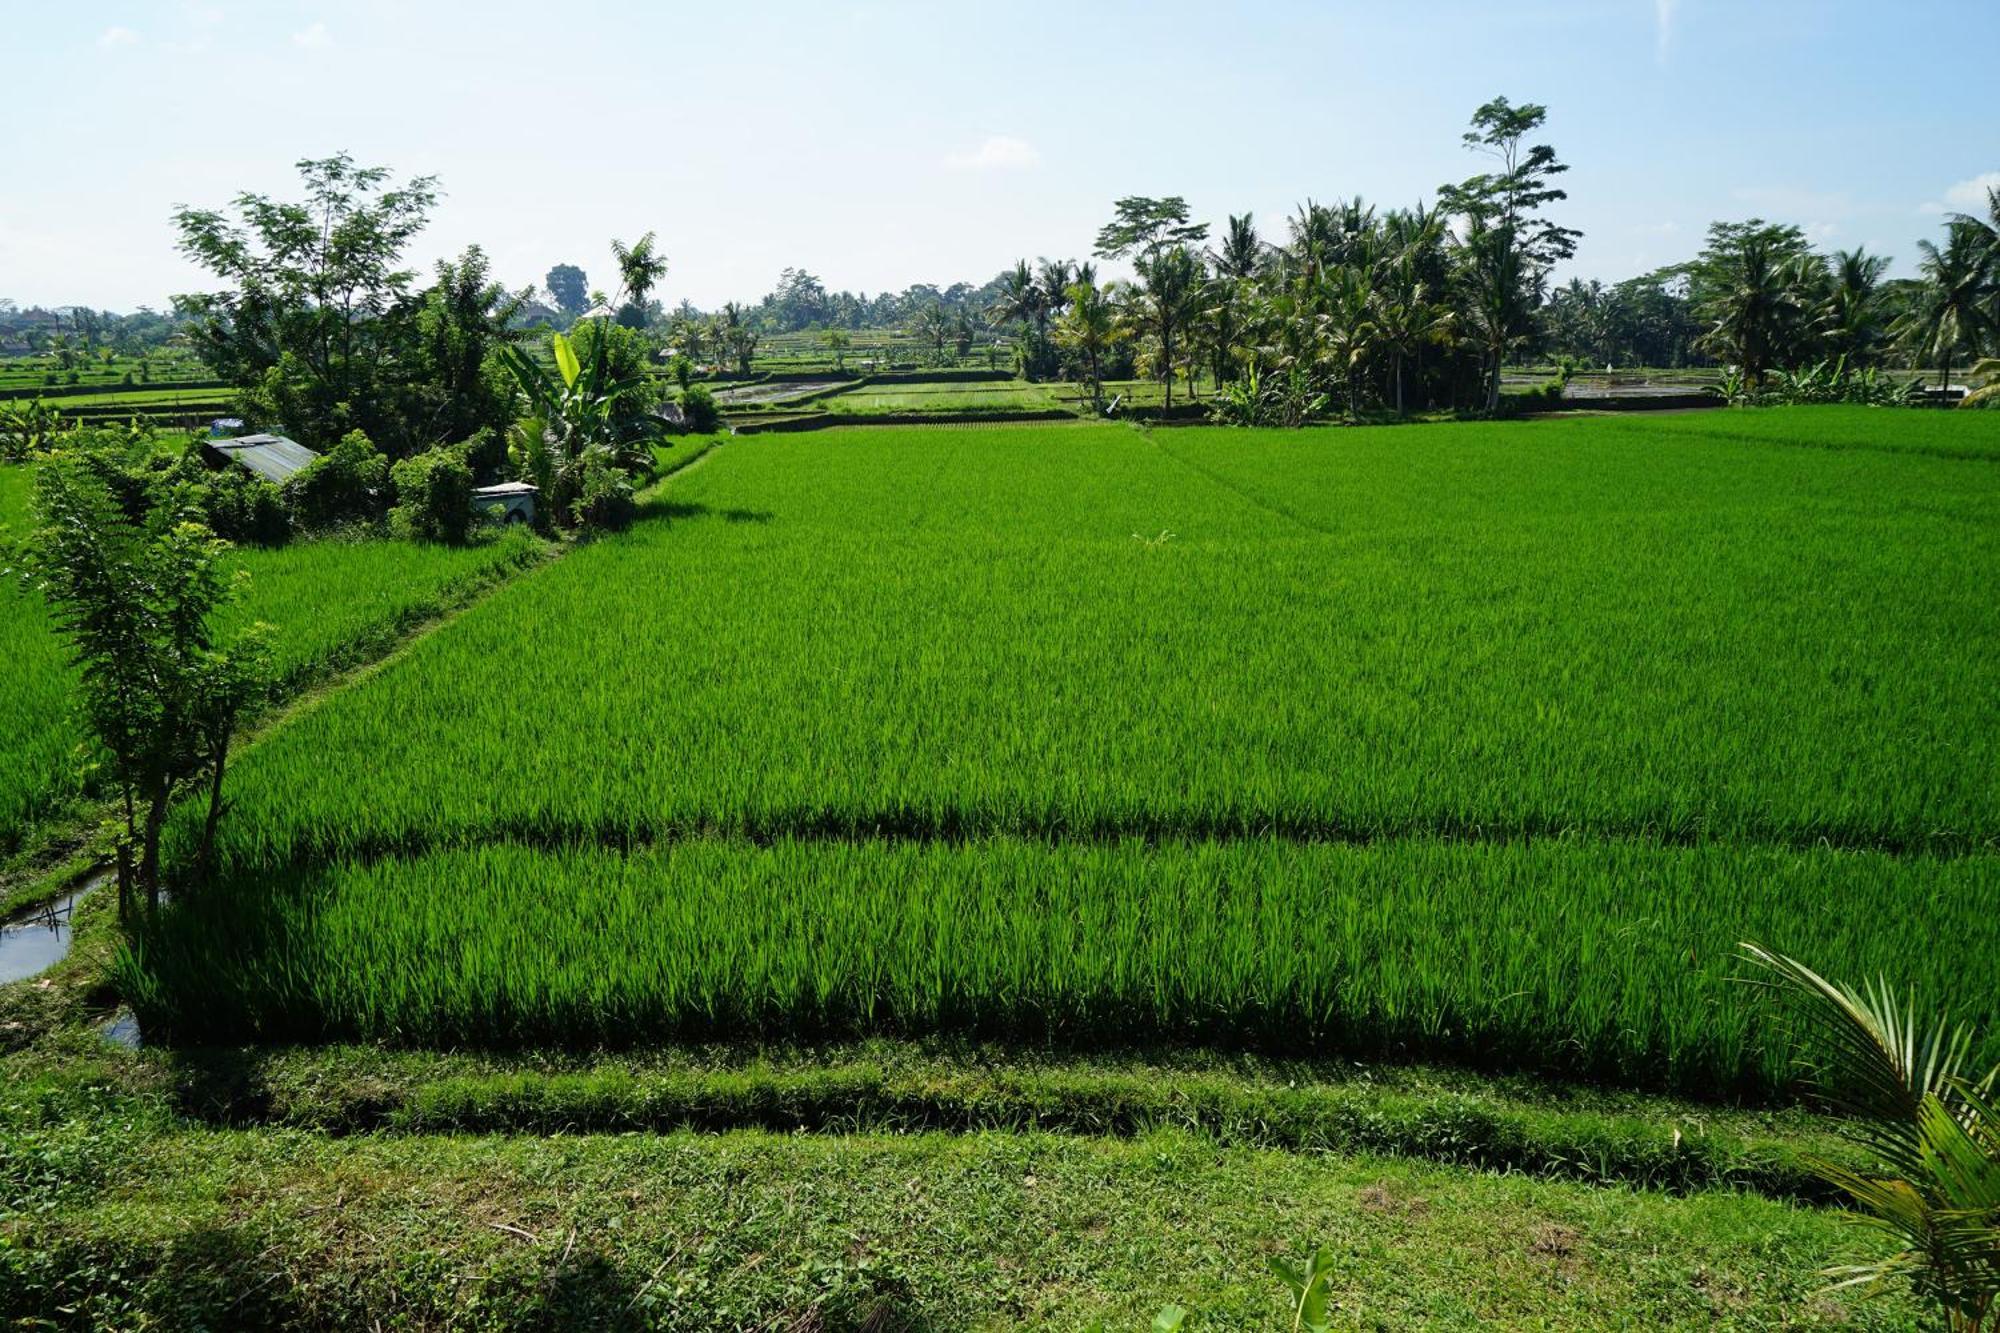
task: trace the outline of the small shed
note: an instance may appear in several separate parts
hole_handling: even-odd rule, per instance
[[[281,485],[313,463],[319,456],[316,452],[286,437],[268,434],[254,434],[229,438],[207,440],[202,443],[203,455],[210,465],[219,469],[233,463],[244,468],[259,478],[274,485]]]
[[[535,503],[538,487],[520,481],[474,488],[472,498],[475,509],[483,510],[494,521],[507,525],[532,524],[535,517]]]

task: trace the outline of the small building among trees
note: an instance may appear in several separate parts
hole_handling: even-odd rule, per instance
[[[209,439],[202,442],[203,459],[212,467],[219,470],[232,464],[242,467],[258,478],[274,485],[281,485],[319,459],[317,452],[286,437],[270,434],[252,434],[242,436]]]

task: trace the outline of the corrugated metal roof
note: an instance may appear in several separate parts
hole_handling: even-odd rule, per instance
[[[218,462],[233,461],[262,479],[280,485],[320,457],[316,452],[286,437],[267,434],[255,434],[227,439],[207,441],[204,446]]]
[[[531,484],[522,482],[508,482],[477,488],[473,492],[474,498],[496,498],[521,495],[532,495],[538,493],[538,488]]]

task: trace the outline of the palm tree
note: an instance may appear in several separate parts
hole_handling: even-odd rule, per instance
[[[1241,216],[1229,215],[1221,249],[1210,254],[1218,272],[1222,277],[1240,282],[1259,276],[1266,263],[1265,248],[1255,229],[1253,215],[1248,213]]]
[[[944,357],[944,349],[957,334],[957,324],[941,302],[934,301],[918,311],[911,325],[910,332],[919,339],[931,344],[934,357],[941,362]]]
[[[1739,367],[1754,386],[1761,388],[1766,375],[1800,315],[1798,295],[1784,259],[1765,234],[1747,234],[1724,270],[1720,289],[1710,299],[1708,313],[1713,325],[1700,342]]]
[[[1067,261],[1042,259],[1039,264],[1037,284],[1041,294],[1038,327],[1046,338],[1048,322],[1066,306],[1069,300],[1068,291],[1077,278],[1074,265]]]
[[[1881,1166],[1867,1174],[1819,1159],[1808,1161],[1813,1170],[1848,1196],[1862,1223],[1894,1239],[1897,1250],[1876,1262],[1834,1270],[1842,1285],[1869,1286],[1907,1277],[1921,1297],[1938,1307],[1947,1328],[1957,1333],[1984,1333],[2000,1322],[2000,1111],[1992,1100],[1999,1067],[1981,1077],[1966,1070],[1975,1043],[1969,1029],[1923,1020],[1881,980],[1861,991],[1831,982],[1794,960],[1745,943],[1744,958],[1771,975],[1773,988],[1790,1003],[1829,1057],[1828,1077],[1819,1090],[1841,1116],[1845,1131]]]
[[[667,271],[668,263],[665,255],[656,251],[656,234],[650,230],[629,248],[621,240],[613,239],[611,246],[621,277],[624,299],[618,310],[620,323],[644,323],[646,302],[652,290]],[[634,316],[628,318],[627,311],[635,312]]]
[[[1995,322],[2000,324],[2000,186],[1989,188],[1987,197],[1988,209],[1985,217],[1961,213],[1953,215],[1953,222],[1966,224],[1973,228],[1992,280],[1992,306]]]
[[[1148,340],[1155,355],[1155,370],[1165,382],[1165,407],[1172,409],[1173,376],[1180,361],[1188,328],[1199,307],[1202,272],[1192,253],[1183,246],[1162,249],[1154,258],[1138,260],[1139,283],[1129,290],[1126,306],[1128,322]]]
[[[1345,266],[1334,269],[1323,286],[1326,315],[1323,334],[1324,358],[1329,368],[1339,375],[1344,388],[1350,417],[1358,413],[1360,402],[1360,374],[1366,362],[1379,345],[1380,334],[1373,317],[1373,291],[1361,271]]]
[[[1094,283],[1078,280],[1067,289],[1065,308],[1056,321],[1053,335],[1057,344],[1078,355],[1095,409],[1102,413],[1102,365],[1104,357],[1125,335],[1114,300]]]
[[[1032,325],[1042,310],[1043,293],[1027,261],[1023,259],[1001,277],[998,296],[988,312],[990,321],[996,328],[1011,324]]]
[[[1448,341],[1454,324],[1451,307],[1433,299],[1427,285],[1419,279],[1410,253],[1406,250],[1373,294],[1373,322],[1382,346],[1391,359],[1395,411],[1400,418],[1405,412],[1403,365],[1425,346]]]
[[[1996,283],[1993,265],[1978,222],[1956,219],[1948,225],[1946,245],[1941,249],[1929,241],[1919,242],[1921,283],[1899,330],[1916,355],[1934,357],[1939,369],[1940,390],[1949,389],[1952,358],[1962,345],[1976,349],[1984,338],[2000,328],[1992,306]]]
[[[1486,411],[1493,412],[1499,408],[1501,377],[1506,356],[1526,338],[1531,314],[1525,260],[1511,229],[1489,225],[1481,214],[1471,214],[1461,248],[1470,300],[1466,312],[1469,331],[1487,363]]]
[[[1868,255],[1862,247],[1849,251],[1836,251],[1832,258],[1831,289],[1819,313],[1820,333],[1830,351],[1849,365],[1859,366],[1876,350],[1884,336],[1883,305],[1879,283],[1891,263],[1887,256]]]
[[[1973,378],[1981,381],[1980,386],[1972,390],[1960,403],[1960,407],[1984,407],[1991,403],[2000,403],[2000,358],[1985,358],[1971,367],[1970,373]]]

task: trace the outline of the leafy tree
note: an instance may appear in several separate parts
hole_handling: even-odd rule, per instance
[[[1101,227],[1093,252],[1100,258],[1119,259],[1131,256],[1149,264],[1166,250],[1200,243],[1208,234],[1207,224],[1189,224],[1189,207],[1184,198],[1173,196],[1162,198],[1131,196],[1116,200],[1114,220]]]
[[[1515,106],[1501,96],[1478,108],[1462,140],[1467,148],[1495,159],[1498,169],[1440,189],[1441,207],[1466,220],[1468,234],[1462,251],[1475,293],[1475,314],[1488,364],[1487,409],[1498,408],[1504,350],[1525,338],[1550,267],[1572,256],[1580,233],[1539,216],[1543,209],[1568,197],[1552,180],[1568,170],[1548,144],[1526,145],[1525,140],[1546,123],[1546,107],[1530,103]]]
[[[136,523],[86,464],[66,456],[47,463],[38,471],[36,493],[41,525],[26,551],[28,578],[46,598],[79,668],[81,712],[104,752],[120,798],[120,907],[128,907],[140,892],[156,907],[162,879],[161,836],[177,785],[191,783],[207,787],[206,814],[195,853],[196,865],[211,864],[218,826],[225,811],[224,785],[229,745],[242,710],[261,696],[270,673],[262,626],[222,642],[210,622],[236,588],[222,570],[226,544],[162,506]]]
[[[223,292],[176,297],[176,309],[191,320],[191,338],[205,363],[239,386],[258,386],[288,410],[286,426],[310,444],[323,445],[356,425],[400,447],[405,433],[389,412],[395,382],[411,370],[405,360],[413,312],[408,296],[413,274],[397,266],[407,245],[425,224],[436,199],[436,178],[424,175],[392,188],[386,168],[358,166],[345,154],[297,163],[306,197],[294,203],[246,192],[234,201],[234,218],[220,211],[179,207],[174,216],[181,252],[235,286]]]
[[[821,341],[826,348],[835,355],[837,371],[844,372],[844,361],[845,353],[851,345],[851,338],[846,331],[838,329],[829,329],[821,335]]]
[[[417,442],[428,445],[465,439],[481,431],[504,431],[513,414],[513,391],[497,358],[498,349],[515,340],[510,328],[522,301],[490,278],[490,265],[482,249],[472,245],[456,260],[439,261],[436,284],[424,294],[415,318],[415,376],[406,392],[408,433]]]
[[[545,278],[545,284],[558,309],[573,319],[589,307],[589,288],[585,271],[574,265],[563,263],[550,268]]]

